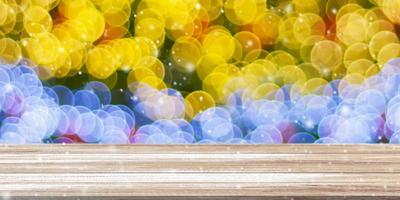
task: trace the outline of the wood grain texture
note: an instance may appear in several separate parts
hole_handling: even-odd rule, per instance
[[[239,145],[195,145],[191,146],[123,145],[119,146],[91,145],[37,145],[17,146],[0,146],[0,195],[4,197],[17,197],[22,200],[31,197],[49,199],[57,197],[84,197],[89,199],[95,197],[122,199],[165,196],[174,197],[232,197],[243,198],[248,197],[301,198],[307,196],[318,198],[349,196],[362,199],[379,197],[388,199],[392,197],[400,196],[400,146],[392,145]]]

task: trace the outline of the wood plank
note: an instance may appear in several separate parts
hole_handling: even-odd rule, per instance
[[[313,197],[307,196],[300,197],[300,196],[293,197],[287,196],[283,197],[281,196],[271,197],[273,196],[265,197],[261,196],[257,197],[240,196],[234,197],[228,196],[230,197],[210,196],[205,197],[203,196],[194,196],[164,197],[160,198],[155,196],[151,197],[146,196],[146,197],[140,196],[142,197],[134,197],[130,196],[122,197],[121,196],[117,197],[80,197],[82,196],[76,197],[70,197],[66,196],[61,198],[59,197],[42,196],[38,197],[27,197],[19,196],[17,197],[6,197],[10,200],[12,199],[25,200],[60,200],[58,199],[67,200],[152,200],[156,199],[169,200],[267,200],[326,200],[378,200],[376,199],[383,200],[398,200],[398,197],[376,196],[368,196],[346,197],[336,197],[314,196]]]
[[[50,172],[57,172],[64,170],[73,173],[85,172],[89,173],[108,172],[209,172],[297,172],[400,172],[400,154],[361,154],[316,154],[222,154],[137,154],[37,154],[33,155],[20,152],[16,154],[4,154],[0,160],[0,171],[10,173],[20,173],[39,172],[43,171]]]
[[[266,183],[262,182],[258,183],[252,182],[230,183],[218,182],[201,182],[195,183],[169,182],[165,183],[155,182],[148,183],[136,182],[125,182],[116,184],[115,182],[101,183],[73,182],[75,183],[49,182],[44,183],[24,184],[19,183],[15,184],[3,184],[0,191],[11,196],[107,196],[201,196],[294,196],[399,196],[398,185],[383,185],[375,183],[340,183],[340,180],[336,183],[326,183],[322,184],[314,183]]]
[[[275,199],[298,197],[322,197],[341,197],[346,196],[365,199],[376,197],[383,198],[400,196],[400,146],[392,145],[332,145],[328,146],[318,145],[220,145],[166,146],[154,145],[150,146],[136,145],[37,145],[19,146],[0,146],[0,196],[6,199],[21,199],[31,197],[50,199],[54,197],[79,197],[79,199],[90,199],[96,197],[115,199],[125,199],[143,197],[170,197],[205,198],[223,198],[233,197],[237,198],[250,197],[257,199],[268,197]]]

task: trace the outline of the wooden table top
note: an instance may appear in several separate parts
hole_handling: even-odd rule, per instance
[[[12,145],[0,146],[0,197],[7,199],[56,199],[60,197],[78,199],[141,199],[149,197],[176,199],[200,198],[218,199],[235,198],[244,199],[272,197],[278,199],[328,198],[349,197],[355,199],[396,199],[400,199],[400,145],[391,145],[375,144],[373,145],[194,145],[190,146],[178,145],[28,145],[16,146]]]

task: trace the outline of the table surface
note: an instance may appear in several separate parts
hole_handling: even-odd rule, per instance
[[[178,145],[23,145],[0,145],[0,196],[7,198],[45,197],[50,199],[56,197],[85,197],[89,199],[94,197],[126,199],[144,197],[159,197],[163,196],[176,197],[241,197],[291,197],[295,198],[308,197],[341,197],[345,196],[364,199],[368,198],[400,196],[400,146],[392,145],[376,144],[372,145],[194,145],[190,146]]]

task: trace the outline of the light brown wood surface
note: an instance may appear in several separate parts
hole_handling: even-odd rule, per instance
[[[92,198],[97,197],[116,199],[129,199],[135,197],[159,197],[163,196],[178,197],[208,197],[259,197],[303,197],[307,196],[320,197],[361,197],[378,198],[398,196],[400,200],[400,146],[392,145],[246,145],[235,146],[217,145],[176,146],[138,145],[109,146],[101,145],[40,145],[16,146],[0,146],[0,196],[7,199],[17,197],[21,199],[29,198],[80,197]]]

